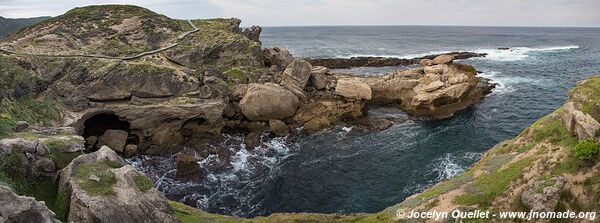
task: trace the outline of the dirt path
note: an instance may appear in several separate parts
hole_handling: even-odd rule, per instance
[[[191,20],[187,20],[188,24],[192,27],[192,31],[188,31],[178,36],[176,42],[168,46],[159,49],[143,52],[136,55],[131,56],[119,57],[114,57],[103,55],[95,55],[91,54],[89,55],[83,54],[63,55],[41,54],[34,54],[20,53],[13,51],[5,49],[0,49],[0,53],[1,52],[8,54],[23,56],[45,57],[60,58],[72,58],[76,57],[95,58],[102,59],[125,60],[133,60],[138,59],[145,56],[151,55],[165,51],[174,47],[178,46],[180,41],[182,40],[190,34],[194,33],[199,31],[199,29]]]

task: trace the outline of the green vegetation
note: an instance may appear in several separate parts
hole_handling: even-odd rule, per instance
[[[10,100],[5,98],[1,101],[0,110],[0,134],[0,138],[7,137],[12,131],[18,121],[26,121],[31,124],[36,124],[49,125],[54,122],[57,122],[63,119],[63,111],[62,104],[57,97],[48,96],[40,100],[35,100],[26,96],[16,101]]]
[[[101,196],[114,194],[114,187],[116,183],[116,177],[112,169],[121,167],[122,165],[120,163],[108,161],[100,161],[102,162],[88,163],[84,163],[79,165],[76,169],[74,178],[78,186],[82,189],[90,196]],[[93,174],[100,179],[100,183],[89,179]]]
[[[574,155],[579,159],[583,161],[588,161],[593,160],[600,151],[599,147],[593,139],[588,139],[586,140],[580,141],[574,148]]]
[[[136,186],[140,191],[145,192],[146,192],[154,187],[154,183],[147,177],[144,175],[138,175],[133,177],[133,180]]]
[[[528,157],[508,164],[505,168],[489,173],[485,173],[477,177],[475,181],[466,187],[466,193],[463,194],[455,198],[454,202],[461,205],[479,205],[479,207],[489,207],[494,199],[502,194],[507,190],[509,185],[516,180],[522,177],[524,168],[530,165],[535,159],[535,157]]]
[[[568,131],[560,119],[551,115],[548,115],[534,123],[534,128],[529,131],[533,134],[532,138],[535,143],[546,141],[550,143],[564,146],[568,148],[572,148],[578,141],[577,137],[573,137]]]
[[[75,144],[81,144],[85,143],[79,140],[81,139],[74,137],[67,139],[59,139],[55,138],[49,139],[43,142],[49,149],[51,158],[55,161],[58,169],[64,168],[74,159],[84,152],[77,152],[69,153],[61,152],[61,148],[77,145]]]

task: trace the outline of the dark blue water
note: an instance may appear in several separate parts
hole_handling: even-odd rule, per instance
[[[435,27],[398,26],[394,27],[321,27],[265,28],[262,37],[263,46],[289,48],[295,57],[347,57],[363,55],[380,56],[412,57],[450,51],[473,51],[490,53],[487,58],[468,59],[460,62],[474,65],[484,76],[499,84],[498,88],[481,102],[449,119],[438,121],[409,120],[384,131],[357,135],[349,134],[346,127],[293,140],[263,138],[263,148],[248,151],[242,146],[227,146],[235,154],[231,162],[234,166],[227,171],[211,173],[206,179],[195,182],[180,182],[173,179],[173,159],[166,159],[159,168],[144,164],[144,157],[134,160],[137,166],[157,176],[158,186],[168,197],[190,203],[208,211],[241,216],[265,215],[276,212],[311,212],[334,213],[375,212],[402,201],[407,197],[463,171],[479,159],[480,155],[498,142],[512,138],[536,120],[560,106],[566,98],[567,92],[577,81],[594,74],[600,74],[600,29],[580,28]],[[353,69],[348,72],[376,74],[405,68],[399,67]],[[203,167],[219,161],[219,156],[200,162]],[[497,47],[512,47],[513,51],[498,51]],[[390,115],[403,116],[399,111],[387,111]]]

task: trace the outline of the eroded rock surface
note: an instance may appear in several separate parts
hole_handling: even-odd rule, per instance
[[[14,193],[10,188],[0,185],[0,222],[5,223],[39,222],[40,223],[60,223],[60,221],[55,218],[55,214],[47,208],[46,204],[36,201],[33,197],[20,196]]]

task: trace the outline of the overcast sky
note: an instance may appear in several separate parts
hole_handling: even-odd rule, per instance
[[[497,26],[589,26],[600,27],[600,0],[175,0],[171,1],[163,0],[11,0],[0,0],[0,16],[13,18],[41,16],[54,16],[62,14],[73,7],[97,4],[133,4],[143,6],[173,18],[185,19],[190,18],[235,17],[242,19],[244,27],[250,25],[273,26],[332,25],[466,25]]]

